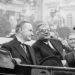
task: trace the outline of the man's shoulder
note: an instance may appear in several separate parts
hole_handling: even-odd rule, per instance
[[[12,43],[13,39],[7,42],[3,42],[5,43],[1,44],[1,48],[5,50],[10,50],[11,47],[12,49]]]
[[[3,44],[9,42],[13,40],[13,38],[12,38],[0,37],[0,44]]]
[[[15,39],[11,39],[10,41],[5,42],[0,45],[4,46],[11,46],[13,44],[14,40]]]
[[[36,42],[32,45],[39,45],[41,42],[41,40],[36,40]]]
[[[43,44],[41,40],[37,40],[32,46],[33,47],[43,47],[41,45]]]

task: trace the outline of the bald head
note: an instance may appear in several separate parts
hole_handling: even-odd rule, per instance
[[[16,33],[20,31],[18,30],[24,27],[22,26],[24,26],[28,23],[31,23],[27,21],[23,21],[21,22],[18,24],[17,23],[16,29]]]

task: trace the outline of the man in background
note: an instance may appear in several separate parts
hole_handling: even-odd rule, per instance
[[[65,59],[67,60],[69,67],[75,67],[75,33],[71,33],[68,38],[68,42],[67,40],[68,44],[67,46],[66,44],[68,51],[70,48],[71,51],[70,52],[66,54]]]

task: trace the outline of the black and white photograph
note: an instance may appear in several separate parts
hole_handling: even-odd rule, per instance
[[[75,0],[0,0],[0,75],[75,75]]]

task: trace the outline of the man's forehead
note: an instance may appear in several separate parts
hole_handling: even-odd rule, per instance
[[[38,28],[40,29],[49,29],[49,26],[47,25],[43,25]]]

